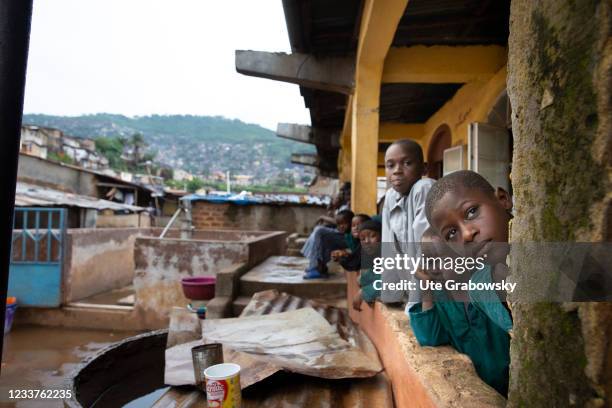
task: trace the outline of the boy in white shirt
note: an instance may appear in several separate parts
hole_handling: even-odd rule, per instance
[[[420,144],[408,139],[397,141],[390,145],[385,154],[385,170],[388,183],[393,187],[386,192],[382,215],[382,257],[393,257],[397,254],[406,254],[412,257],[418,257],[420,253],[420,243],[423,232],[429,227],[425,212],[425,206],[427,195],[435,180],[423,177],[426,169]],[[409,299],[407,292],[395,290],[382,290],[380,299],[385,303],[391,303],[408,301],[408,307],[419,301],[418,292],[412,291]],[[385,270],[382,276],[382,283],[397,283],[404,279],[417,282],[411,271]]]

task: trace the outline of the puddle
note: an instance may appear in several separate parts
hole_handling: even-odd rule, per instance
[[[157,401],[168,389],[169,391],[170,387],[164,387],[156,390],[146,395],[132,401],[124,405],[123,408],[150,408],[156,400]]]
[[[0,379],[0,407],[63,407],[61,400],[31,400],[15,402],[8,400],[8,389],[67,389],[67,379],[83,359],[112,343],[137,334],[137,332],[114,332],[94,330],[86,330],[38,327],[32,326],[15,326],[11,332],[4,337],[4,347],[2,359],[2,369]]]

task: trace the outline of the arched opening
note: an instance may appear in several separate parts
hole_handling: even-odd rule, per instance
[[[450,148],[452,139],[450,127],[444,124],[438,127],[433,136],[428,151],[427,155],[428,173],[427,171],[428,176],[434,179],[439,179],[443,174],[443,160],[444,150]]]

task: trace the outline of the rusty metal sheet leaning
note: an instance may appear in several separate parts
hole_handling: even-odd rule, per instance
[[[357,341],[349,342],[342,337],[336,326],[332,326],[324,316],[308,305],[305,307],[278,313],[258,315],[253,314],[237,318],[205,320],[201,326],[204,342],[221,342],[230,349],[247,353],[281,367],[285,370],[296,373],[330,379],[373,377],[383,369],[375,353],[367,353],[358,347]],[[281,295],[269,291],[256,294],[247,308],[247,313],[256,309],[256,304],[263,304]],[[286,295],[288,299],[300,299]]]

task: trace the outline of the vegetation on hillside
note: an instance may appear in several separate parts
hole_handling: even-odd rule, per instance
[[[299,177],[304,174],[302,167],[291,164],[290,159],[292,152],[314,153],[313,146],[290,141],[276,137],[275,133],[260,126],[217,116],[169,115],[157,115],[133,117],[103,113],[73,117],[32,114],[24,115],[23,123],[57,128],[71,136],[95,138],[97,146],[109,159],[113,168],[122,169],[121,152],[127,140],[132,140],[134,134],[142,134],[142,141],[148,145],[147,153],[157,152],[156,160],[171,168],[181,169],[207,177],[216,172],[229,171],[233,174],[241,174],[252,175],[256,183],[267,185],[280,179],[291,169]]]

